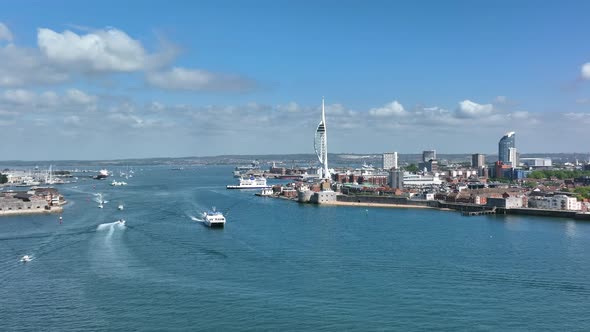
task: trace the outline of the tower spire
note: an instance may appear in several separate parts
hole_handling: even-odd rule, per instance
[[[328,168],[327,147],[327,129],[325,117],[325,104],[324,97],[322,97],[322,111],[321,120],[317,128],[315,137],[314,146],[321,168],[321,172],[320,177],[323,179],[329,179],[330,177]]]

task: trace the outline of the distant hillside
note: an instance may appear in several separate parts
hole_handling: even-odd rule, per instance
[[[150,165],[174,165],[178,166],[199,165],[244,165],[256,160],[263,165],[275,162],[280,165],[291,166],[308,166],[317,164],[317,157],[313,154],[286,154],[284,155],[229,155],[194,157],[166,158],[127,159],[113,160],[69,160],[23,161],[14,160],[0,161],[0,167],[17,166],[38,166],[43,167],[48,165],[61,166],[127,166]],[[351,166],[360,165],[366,162],[372,164],[377,167],[381,165],[382,159],[382,154],[374,153],[361,154],[349,153],[329,154],[330,166]],[[532,157],[540,157],[551,158],[555,163],[576,162],[574,161],[587,162],[590,158],[590,153],[528,153],[521,155],[521,158]],[[471,159],[471,154],[437,154],[438,159],[447,163],[469,163]],[[399,165],[421,162],[422,154],[399,154]],[[497,160],[497,155],[486,155],[486,162],[491,163]]]

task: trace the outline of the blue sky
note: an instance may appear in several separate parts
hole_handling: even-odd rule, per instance
[[[590,98],[590,66],[589,19],[590,3],[582,1],[554,2],[502,1],[392,2],[327,1],[317,2],[257,1],[165,2],[101,1],[94,4],[70,1],[27,1],[0,5],[0,128],[3,138],[11,143],[0,147],[0,159],[89,159],[232,154],[313,153],[313,132],[317,124],[322,95],[326,97],[330,152],[389,152],[414,153],[434,147],[441,153],[495,153],[498,139],[507,131],[517,131],[517,146],[521,153],[544,152],[589,152]]]

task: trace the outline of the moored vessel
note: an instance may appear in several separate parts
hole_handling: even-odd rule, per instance
[[[243,178],[243,177],[239,179],[239,184],[237,185],[227,185],[226,188],[229,189],[260,189],[271,188],[271,186],[267,185],[266,178],[262,177],[256,177],[252,176],[248,178]]]

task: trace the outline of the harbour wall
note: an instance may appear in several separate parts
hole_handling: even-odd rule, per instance
[[[374,204],[372,203],[381,204],[402,205],[406,205],[409,207],[414,206],[425,207],[438,207],[438,201],[416,200],[410,200],[405,197],[382,196],[354,195],[338,195],[336,199],[339,202],[357,203],[361,203]]]
[[[484,205],[464,203],[453,203],[431,200],[419,200],[409,199],[405,197],[377,196],[365,195],[337,195],[337,202],[345,202],[363,204],[379,204],[400,205],[411,207],[427,207],[454,210],[464,212],[473,212],[490,210],[494,207]],[[590,213],[580,213],[579,211],[553,210],[526,208],[508,208],[496,207],[496,214],[510,214],[548,217],[565,218],[580,220],[586,220],[590,221]]]

